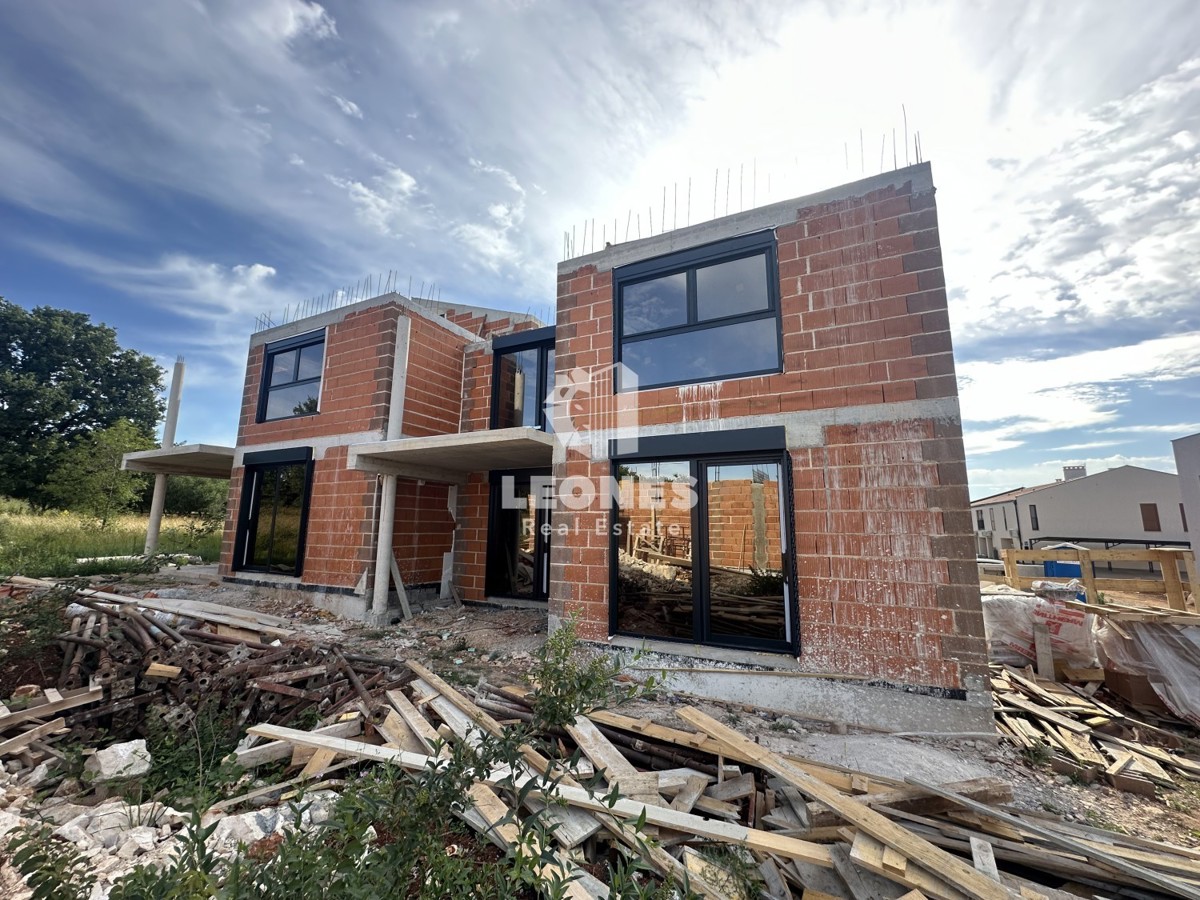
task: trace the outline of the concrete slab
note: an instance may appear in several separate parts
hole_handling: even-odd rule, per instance
[[[235,448],[215,445],[191,444],[146,451],[128,453],[123,456],[122,469],[127,470],[169,475],[189,475],[214,478],[229,478],[233,467]]]
[[[446,483],[463,484],[470,473],[500,469],[548,467],[552,464],[555,437],[535,428],[518,427],[473,432],[398,439],[351,445],[348,452],[347,468]]]

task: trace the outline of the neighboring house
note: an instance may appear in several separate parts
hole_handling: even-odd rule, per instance
[[[696,691],[851,721],[916,727],[908,713],[940,696],[967,702],[939,708],[940,727],[976,730],[989,721],[986,649],[971,533],[962,438],[931,172],[922,164],[802,198],[605,249],[558,265],[557,325],[544,326],[524,315],[383,296],[256,334],[251,340],[237,447],[223,451],[232,479],[220,573],[227,579],[310,589],[345,611],[383,622],[393,614],[388,586],[465,600],[547,605],[552,628],[574,615],[586,640],[820,674],[861,676],[901,687],[883,699],[854,681],[762,678],[708,683],[704,674],[683,676]],[[183,447],[131,456],[131,464],[153,472],[183,466]]]
[[[1088,476],[1082,466],[1064,467],[1064,479],[1048,484],[1014,490],[973,501],[971,508],[978,555],[995,559],[1004,548],[1034,548],[1041,544],[1065,542],[1101,547],[1180,545],[1189,541],[1180,495],[1179,478],[1173,474],[1126,465]]]
[[[1181,512],[1184,530],[1193,535],[1195,529],[1200,528],[1200,433],[1173,440],[1172,443],[1178,476],[1181,501]],[[1196,541],[1191,537],[1193,549],[1197,546]]]

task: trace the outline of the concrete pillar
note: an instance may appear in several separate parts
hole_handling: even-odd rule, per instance
[[[381,497],[379,513],[376,562],[373,582],[372,617],[376,622],[384,622],[387,616],[392,560],[397,476],[389,474],[381,475]]]
[[[174,443],[183,383],[185,363],[181,355],[176,361],[174,366],[161,445],[165,449],[172,447]],[[167,474],[156,474],[144,551],[145,556],[154,555],[158,546],[167,485]]]

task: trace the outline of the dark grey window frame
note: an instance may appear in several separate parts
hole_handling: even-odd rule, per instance
[[[687,461],[700,489],[699,501],[691,511],[693,578],[693,637],[676,638],[619,630],[618,593],[619,551],[624,541],[615,526],[619,515],[619,498],[613,497],[610,507],[609,598],[609,634],[679,643],[801,655],[801,643],[791,461],[785,445],[785,428],[776,426],[755,429],[659,436],[640,439],[637,451],[629,454],[612,454],[611,475],[616,480],[620,464],[662,461]],[[788,593],[785,615],[791,629],[788,640],[779,642],[722,635],[715,640],[708,628],[706,588],[709,583],[708,543],[707,520],[707,486],[700,476],[709,463],[767,462],[780,464],[782,500],[780,512],[782,530],[787,548],[781,553]]]
[[[308,518],[310,510],[314,467],[312,447],[295,447],[278,450],[246,453],[243,458],[242,490],[239,502],[238,519],[232,565],[234,571],[271,574],[269,568],[245,564],[249,554],[249,543],[253,525],[259,514],[255,494],[259,484],[257,479],[264,471],[295,465],[305,465],[305,481],[302,502],[295,571],[292,575],[284,576],[298,578],[302,575],[305,552]],[[261,491],[257,500],[261,501]]]
[[[1032,531],[1036,531],[1040,530],[1040,526],[1036,504],[1029,504],[1029,511]]]
[[[976,521],[977,531],[984,531],[985,529],[984,514],[982,509],[978,509],[976,512]]]
[[[773,318],[776,324],[775,334],[778,363],[773,367],[686,379],[637,384],[638,390],[779,373],[783,371],[782,323],[776,237],[773,230],[739,236],[620,267],[613,270],[614,310],[613,323],[614,361],[621,363],[623,346],[646,340],[702,331],[713,328]],[[767,309],[700,321],[697,310],[696,271],[703,267],[764,254],[766,267]],[[687,324],[639,333],[628,337],[623,336],[623,291],[625,287],[679,273],[687,275]],[[614,378],[614,392],[622,389]]]
[[[545,404],[554,375],[548,368],[548,354],[555,349],[555,326],[548,326],[494,338],[492,342],[493,362],[489,422],[489,429],[498,429],[501,357],[511,353],[533,350],[538,351],[537,395],[541,400],[537,410],[535,427],[543,431],[547,430]]]
[[[326,341],[325,328],[315,332],[311,332],[265,345],[261,373],[259,395],[256,414],[256,423],[280,421],[319,414],[319,409],[315,412],[296,413],[288,415],[266,418],[269,397],[272,390],[307,384],[316,384],[319,408],[320,388],[324,372],[324,345]],[[321,373],[316,378],[296,379],[278,384],[272,384],[274,358],[280,354],[317,345],[323,345]],[[298,353],[294,373],[298,373],[300,356]]]

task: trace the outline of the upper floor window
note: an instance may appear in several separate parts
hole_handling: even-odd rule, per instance
[[[498,337],[493,340],[494,358],[491,428],[528,427],[553,431],[552,423],[546,414],[545,402],[554,379],[554,326]]]
[[[262,381],[257,417],[260,422],[314,414],[319,411],[319,399],[324,356],[325,333],[320,331],[269,344],[265,347]]]
[[[1030,504],[1029,509],[1031,524],[1031,529],[1035,531],[1040,530],[1040,526],[1037,509],[1036,505]]]
[[[616,314],[614,323],[615,358],[637,377],[637,389],[691,383],[782,371],[782,356],[776,247],[773,232],[759,232],[621,267],[614,272]],[[633,385],[617,385],[619,391],[633,389]]]
[[[983,531],[985,527],[983,510],[981,509],[976,511],[976,518],[977,530]]]

